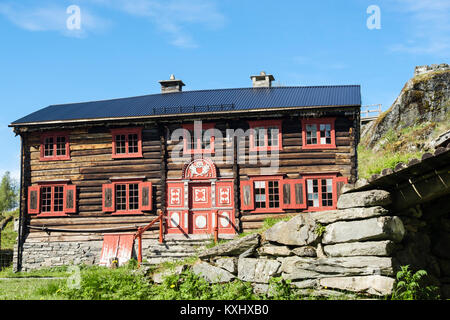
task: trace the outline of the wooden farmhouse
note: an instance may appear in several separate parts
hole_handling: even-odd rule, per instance
[[[265,218],[335,208],[341,186],[347,182],[355,182],[357,175],[357,147],[359,135],[361,97],[359,85],[313,86],[272,86],[273,76],[262,73],[251,77],[253,87],[189,91],[182,91],[184,83],[173,76],[168,80],[160,81],[162,93],[127,98],[48,106],[9,124],[21,139],[21,189],[19,239],[15,254],[16,267],[24,269],[80,261],[108,264],[108,258],[137,254],[137,238],[144,259],[151,260],[155,255],[164,256],[164,246],[157,243],[175,241],[196,242],[215,237],[230,238],[240,233],[260,228]]]

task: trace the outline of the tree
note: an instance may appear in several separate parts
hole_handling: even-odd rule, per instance
[[[13,209],[18,205],[18,190],[16,182],[10,176],[10,172],[6,171],[3,176],[0,185],[0,213]]]

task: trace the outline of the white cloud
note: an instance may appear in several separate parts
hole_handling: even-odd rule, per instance
[[[66,36],[79,37],[86,37],[89,33],[102,31],[108,28],[111,24],[109,20],[92,14],[90,10],[95,6],[100,9],[112,9],[136,17],[144,18],[154,24],[159,31],[167,37],[167,41],[176,47],[191,48],[198,46],[190,30],[192,26],[197,25],[210,30],[221,28],[225,23],[225,17],[219,12],[215,0],[94,0],[81,0],[75,1],[81,9],[81,30],[68,30],[66,24],[69,15],[66,11],[69,1],[64,7],[59,1],[43,1],[38,5],[33,2],[24,1],[19,4],[10,0],[0,4],[0,14],[22,29],[30,31],[54,31],[59,32]]]
[[[198,46],[193,37],[189,31],[190,26],[194,25],[198,25],[212,30],[220,28],[225,24],[225,18],[219,11],[214,0],[165,0],[167,1],[155,0],[90,0],[91,3],[106,6],[124,12],[133,16],[145,18],[154,23],[158,30],[162,32],[168,36],[168,41],[175,46],[187,48],[197,47]]]
[[[408,37],[404,43],[399,43],[391,46],[391,50],[397,52],[403,52],[415,54],[425,54],[441,56],[448,58],[448,53],[450,49],[450,1],[446,0],[396,0],[394,10],[401,12],[409,16],[409,21],[407,26],[408,32]]]
[[[14,24],[19,27],[25,30],[34,32],[45,31],[52,31],[59,32],[66,36],[73,37],[85,37],[88,33],[101,31],[107,28],[111,24],[106,20],[94,15],[84,8],[81,9],[81,28],[78,30],[68,30],[66,22],[70,15],[66,11],[67,8],[60,5],[47,4],[47,5],[39,7],[34,7],[27,5],[8,2],[0,4],[0,15],[4,16]]]

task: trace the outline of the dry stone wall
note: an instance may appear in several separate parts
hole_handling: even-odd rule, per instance
[[[383,296],[391,294],[395,283],[394,275],[398,265],[394,254],[401,248],[401,242],[406,233],[401,218],[391,215],[386,208],[391,202],[390,194],[383,189],[343,194],[338,201],[337,210],[303,213],[298,215],[287,221],[281,221],[261,234],[252,234],[209,249],[200,254],[200,261],[192,267],[193,272],[214,283],[231,281],[237,279],[250,282],[259,293],[269,290],[270,278],[279,277],[291,281],[292,286],[299,289],[338,289],[357,293]]]

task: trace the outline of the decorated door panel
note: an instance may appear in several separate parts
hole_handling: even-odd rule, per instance
[[[232,181],[218,181],[216,184],[216,206],[218,207],[222,207],[233,208],[234,206],[234,190],[233,192],[234,182]]]
[[[216,219],[218,219],[218,227],[219,233],[235,233],[234,218],[234,181],[231,179],[217,180],[216,168],[213,162],[209,159],[196,159],[185,165],[183,169],[182,179],[167,181],[167,233],[174,233],[199,234],[211,234],[215,231]]]
[[[193,210],[190,215],[191,219],[191,224],[190,233],[195,234],[207,234],[211,233],[211,211],[197,211]]]
[[[189,191],[189,195],[190,201],[189,205],[191,209],[200,208],[211,208],[211,184],[206,184],[200,183],[202,184],[195,183],[190,186]]]
[[[188,234],[189,232],[189,214],[187,210],[169,210],[167,213],[167,229],[168,233],[180,233]]]
[[[168,207],[172,208],[176,207],[180,207],[180,208],[185,206],[184,201],[184,183],[180,182],[170,182],[168,183],[167,192],[167,202]]]
[[[235,232],[235,221],[234,210],[229,209],[231,210],[218,210],[218,218],[219,234],[234,234]],[[214,224],[215,226],[215,221]]]

